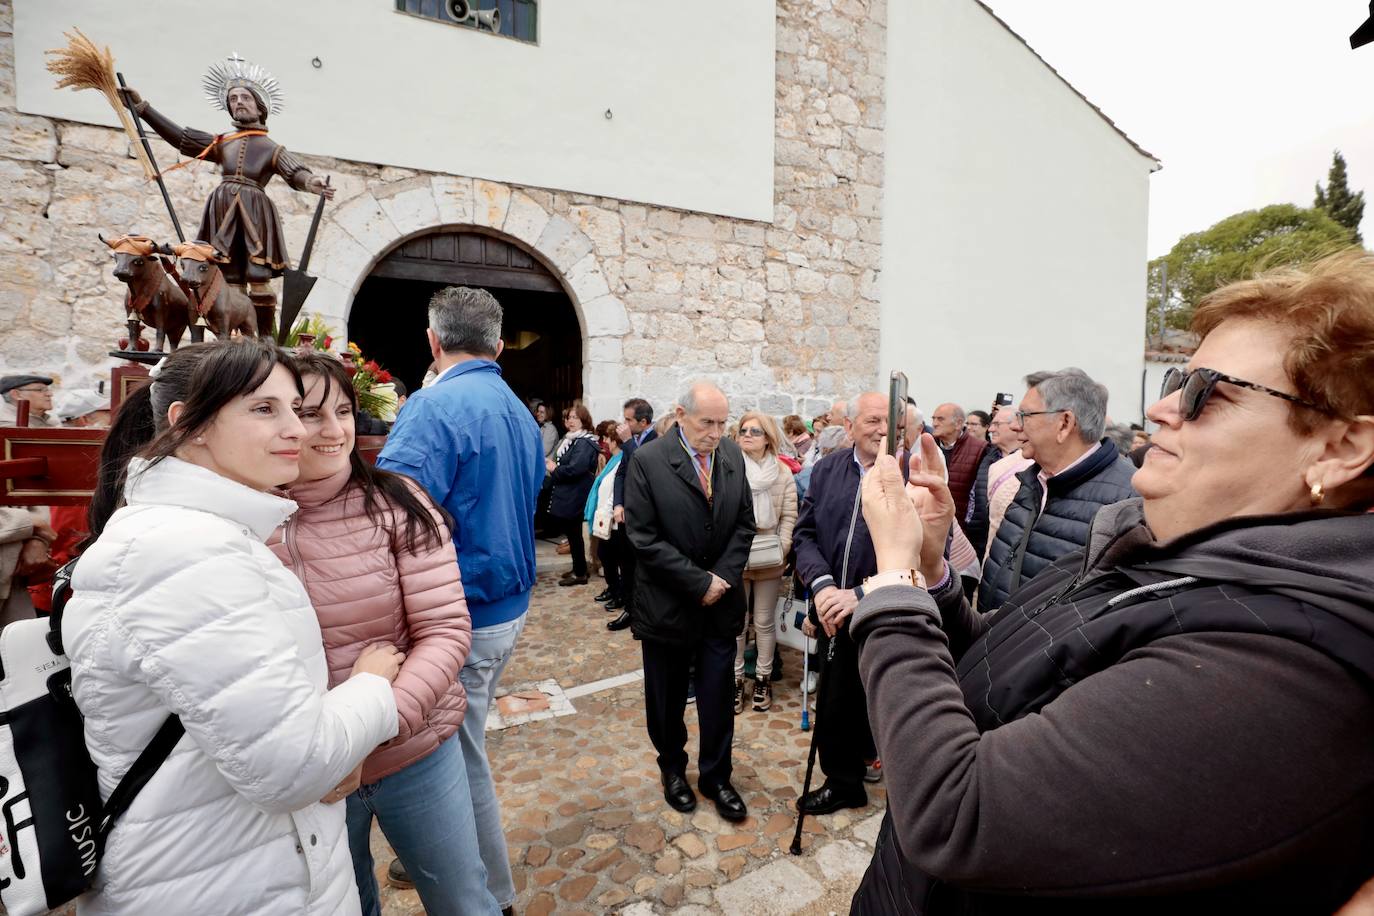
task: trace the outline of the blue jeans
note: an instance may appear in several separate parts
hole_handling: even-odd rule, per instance
[[[348,838],[364,916],[381,916],[379,893],[369,840],[374,814],[390,844],[411,877],[428,915],[497,914],[500,908],[487,889],[487,874],[477,851],[477,832],[460,741],[450,739],[428,756],[398,772],[357,790],[346,798]]]
[[[487,887],[502,908],[513,906],[516,896],[501,819],[501,815],[485,747],[485,727],[489,708],[496,685],[510,657],[527,618],[527,612],[510,621],[473,630],[471,650],[459,677],[467,693],[468,708],[458,735],[461,742],[481,858],[487,872]]]

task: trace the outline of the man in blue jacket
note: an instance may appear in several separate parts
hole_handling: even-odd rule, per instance
[[[428,339],[438,375],[434,383],[410,396],[377,460],[378,467],[414,478],[454,518],[453,538],[472,624],[472,648],[459,677],[467,693],[468,709],[459,733],[473,800],[480,852],[488,874],[488,887],[504,909],[513,906],[515,893],[494,785],[485,750],[484,728],[495,687],[524,625],[536,572],[533,520],[545,469],[540,430],[526,407],[504,381],[496,360],[501,351],[502,307],[490,293],[480,289],[449,287],[437,292],[430,301]]]

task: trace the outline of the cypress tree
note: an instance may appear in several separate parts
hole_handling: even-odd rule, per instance
[[[1320,184],[1316,185],[1315,207],[1326,212],[1333,220],[1351,230],[1356,243],[1362,243],[1359,228],[1364,209],[1364,195],[1362,191],[1352,194],[1348,186],[1346,163],[1338,149],[1333,155],[1333,162],[1329,171],[1327,185],[1324,190]]]

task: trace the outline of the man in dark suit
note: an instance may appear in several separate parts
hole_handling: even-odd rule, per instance
[[[636,555],[629,543],[625,522],[624,495],[627,471],[636,449],[658,438],[653,425],[653,408],[646,399],[632,398],[623,404],[623,417],[631,436],[621,444],[621,460],[616,470],[613,486],[613,520],[616,526],[610,538],[614,555],[622,559],[623,597],[618,601],[611,597],[606,604],[607,610],[621,610],[619,616],[607,623],[608,630],[617,631],[629,627],[634,606]]]
[[[698,787],[726,820],[741,821],[747,817],[746,804],[730,783],[734,717],[733,702],[735,640],[742,629],[747,608],[741,580],[755,532],[752,500],[739,446],[724,437],[729,402],[718,387],[701,381],[692,386],[676,408],[677,428],[638,451],[626,474],[625,505],[629,539],[639,558],[633,631],[642,641],[648,732],[657,752],[667,803],[680,812],[693,810],[697,802],[686,780],[687,753],[684,715],[692,667],[700,730]]]

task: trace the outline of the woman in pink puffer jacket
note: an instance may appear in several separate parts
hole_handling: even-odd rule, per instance
[[[301,443],[300,476],[288,492],[300,508],[268,541],[269,548],[302,580],[319,620],[332,684],[347,677],[356,658],[369,643],[390,642],[407,655],[393,686],[399,718],[398,737],[378,747],[324,801],[346,800],[349,843],[364,916],[380,916],[380,903],[369,839],[374,816],[412,879],[428,914],[498,913],[499,908],[487,888],[460,742],[452,739],[466,711],[466,695],[458,677],[471,645],[471,627],[446,516],[414,481],[368,466],[356,452],[354,420],[357,395],[340,361],[326,353],[314,351],[296,356],[305,392],[299,416],[307,432]]]

